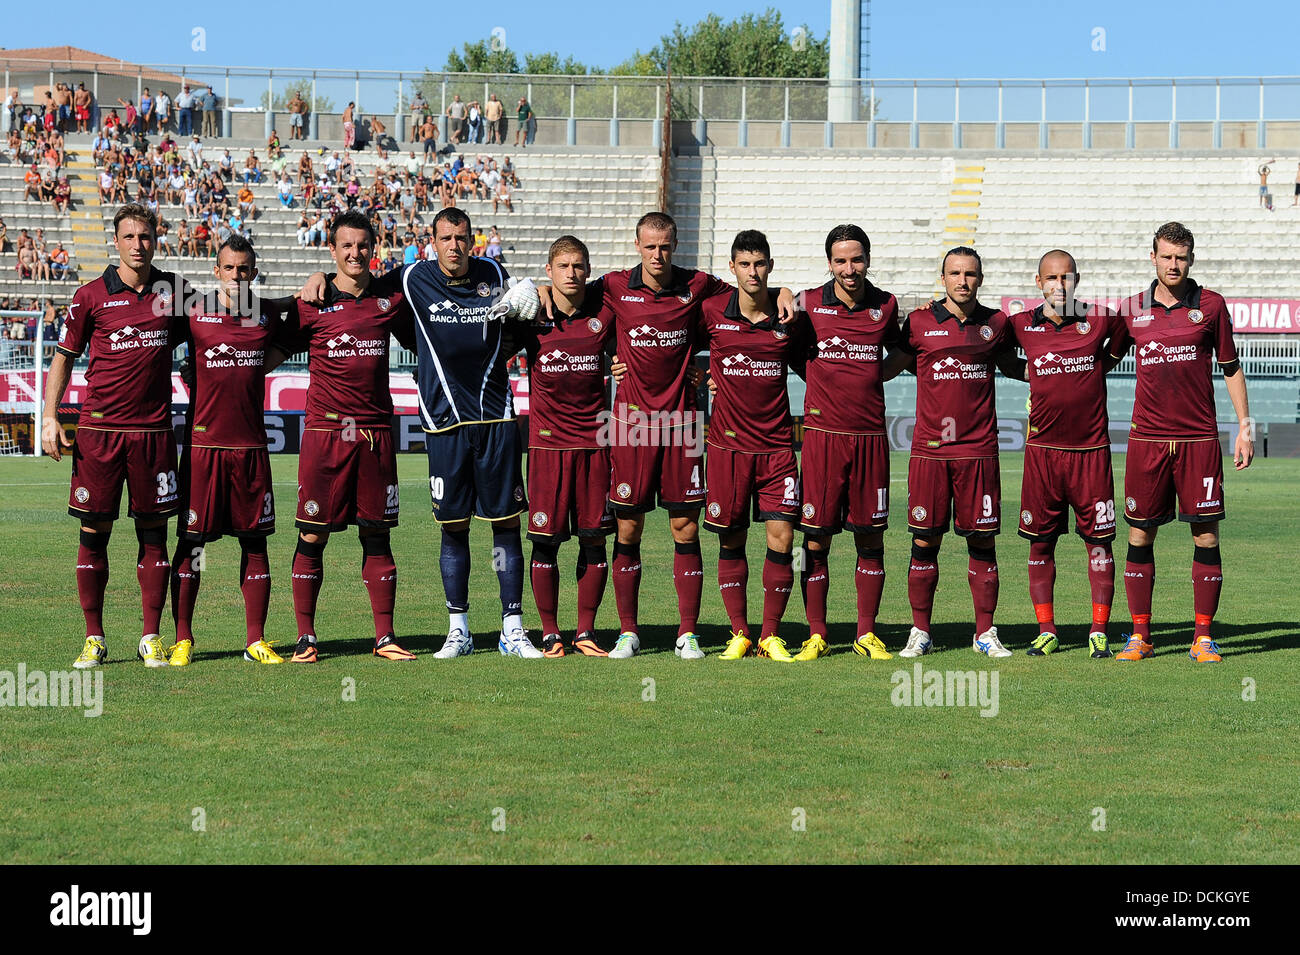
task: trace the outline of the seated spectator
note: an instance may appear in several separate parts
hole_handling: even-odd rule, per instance
[[[250,149],[249,154],[245,161],[243,173],[243,181],[247,185],[250,181],[258,183],[262,182],[262,171],[254,151]]]
[[[268,139],[267,150],[268,160],[273,160],[281,150],[282,146],[277,131],[273,128]]]
[[[169,233],[170,229],[170,225],[165,219],[160,216],[157,221],[156,234],[156,244],[159,254],[170,256],[175,254]]]
[[[310,182],[314,179],[312,161],[309,154],[305,151],[302,152],[298,165],[298,183]]]
[[[183,203],[185,196],[185,180],[178,168],[173,167],[166,180],[165,192],[166,200],[169,205],[179,205]]]
[[[19,249],[16,261],[16,267],[19,279],[33,279],[38,266],[38,259],[34,248],[28,246]]]
[[[192,256],[197,257],[197,252],[196,243],[194,235],[190,229],[186,219],[182,219],[178,226],[177,239],[178,253],[183,256]]]
[[[193,230],[192,246],[195,250],[195,256],[213,254],[212,235],[204,219],[200,218],[197,222]]]
[[[277,191],[282,208],[292,208],[294,204],[294,200],[293,185],[287,174],[283,174],[277,184]]]
[[[419,259],[419,251],[414,234],[409,233],[405,236],[403,251],[403,265],[409,265],[413,264]]]
[[[128,200],[128,184],[125,171],[120,171],[113,177],[112,186],[110,192],[110,204],[125,204]]]
[[[23,197],[24,201],[31,199],[37,201],[41,201],[41,191],[42,177],[37,165],[33,163],[24,174],[24,179],[25,189]]]
[[[57,211],[61,214],[66,214],[69,210],[71,191],[69,180],[65,177],[61,177],[56,186],[54,196],[54,204]]]
[[[490,229],[487,238],[487,243],[485,251],[485,257],[495,260],[499,263],[503,262],[502,249],[502,238],[497,228],[494,224]]]
[[[498,203],[504,203],[507,212],[513,212],[511,193],[511,187],[503,180],[498,186],[496,192],[492,196],[493,210],[494,215],[498,210]]]
[[[7,226],[2,217],[0,220],[0,254],[7,250],[8,243],[7,230]]]
[[[200,169],[203,164],[203,148],[199,135],[194,135],[191,142],[188,147],[189,157],[189,161],[192,167],[196,170]]]
[[[503,180],[507,182],[513,187],[518,187],[519,183],[514,166],[510,157],[507,156],[502,165],[500,171]]]
[[[361,191],[359,181],[355,175],[350,178],[345,188],[345,195],[348,209],[352,209],[357,203]]]
[[[230,153],[229,149],[225,149],[222,156],[219,161],[219,169],[221,177],[227,181],[232,181],[233,177],[234,163],[233,158]]]
[[[254,194],[246,183],[241,188],[237,195],[239,210],[242,217],[248,220],[252,220],[257,218],[258,212],[254,200]]]
[[[9,130],[5,154],[9,162],[14,163],[19,163],[23,161],[23,144],[21,136],[16,128]]]
[[[325,171],[331,183],[338,181],[342,164],[338,150],[334,151],[325,164]]]

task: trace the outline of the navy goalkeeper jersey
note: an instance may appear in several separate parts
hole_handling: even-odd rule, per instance
[[[467,424],[512,420],[514,416],[507,364],[519,347],[503,319],[488,320],[488,312],[504,293],[507,274],[491,259],[471,258],[468,274],[459,278],[448,277],[434,260],[418,261],[390,272],[376,283],[385,290],[399,282],[414,319],[418,363],[416,376],[422,425],[426,432],[442,432]]]

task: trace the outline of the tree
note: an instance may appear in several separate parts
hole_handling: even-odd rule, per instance
[[[463,43],[463,54],[453,50],[449,52],[444,68],[444,72],[461,73],[510,74],[520,72],[519,62],[514,52],[507,47],[496,51],[486,39],[471,43]]]
[[[798,39],[788,35],[779,11],[770,8],[760,15],[746,14],[738,19],[726,22],[713,13],[687,30],[679,21],[671,34],[665,35],[648,56],[660,74],[670,67],[675,75],[798,78],[825,78],[829,69],[829,37],[818,38],[804,27]]]
[[[587,75],[590,71],[586,65],[577,61],[570,55],[561,60],[558,54],[553,52],[547,52],[539,54],[525,54],[523,72],[530,74],[555,75]]]

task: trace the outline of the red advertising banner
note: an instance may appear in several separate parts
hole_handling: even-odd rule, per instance
[[[1300,334],[1300,299],[1228,298],[1228,305],[1232,316],[1234,334]],[[1002,296],[1001,308],[1009,315],[1037,307],[1043,300],[1038,297]],[[1084,295],[1084,299],[1090,302],[1097,301],[1116,309],[1121,299],[1106,298],[1092,299]]]

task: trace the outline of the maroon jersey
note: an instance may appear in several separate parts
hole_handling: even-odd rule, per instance
[[[835,285],[833,281],[804,293],[804,305],[812,331],[812,350],[807,363],[807,390],[805,400],[805,428],[840,433],[883,434],[885,430],[884,413],[885,408],[881,367],[885,349],[899,344],[898,306],[894,296],[867,282],[865,299],[860,306],[848,307],[835,295]]]
[[[59,337],[58,350],[74,360],[89,348],[86,394],[81,409],[80,426],[110,430],[170,430],[172,392],[173,349],[183,341],[186,329],[181,306],[190,291],[173,273],[151,270],[144,292],[138,293],[123,283],[115,266],[108,266],[100,277],[80,287],[75,294]]]
[[[298,299],[290,310],[273,345],[288,355],[307,349],[309,374],[304,426],[310,429],[337,429],[346,426],[348,418],[353,426],[371,428],[390,428],[393,410],[389,377],[389,337],[392,333],[406,348],[415,348],[411,318],[403,293],[373,294],[373,283],[356,298],[338,290],[330,274],[323,306],[312,306]]]
[[[610,273],[603,277],[604,303],[616,317],[616,353],[629,370],[618,387],[613,417],[624,421],[628,412],[683,412],[696,409],[696,391],[686,384],[686,374],[698,338],[700,301],[731,290],[730,286],[708,273],[673,267],[671,283],[657,294],[644,284],[640,265],[630,270]]]
[[[753,323],[740,312],[738,290],[727,296],[716,296],[705,301],[701,309],[703,336],[707,336],[710,353],[710,375],[717,385],[708,428],[708,445],[724,449],[745,452],[789,451],[793,446],[793,432],[787,389],[787,376],[792,365],[801,376],[807,347],[806,325],[800,318],[786,326],[780,325],[775,307],[777,289],[772,291],[769,301],[771,310],[763,321]]]
[[[1065,317],[1059,327],[1044,314],[1043,306],[1015,315],[1009,320],[1012,334],[1025,353],[1030,391],[1030,414],[1027,443],[1034,446],[1073,449],[1109,448],[1106,378],[1106,361],[1113,341],[1123,334],[1123,321],[1105,306],[1076,303],[1076,315]]]
[[[998,450],[995,403],[994,362],[1001,353],[1014,348],[1007,317],[1003,312],[979,305],[970,318],[963,322],[947,311],[942,301],[911,312],[902,326],[900,346],[916,357],[917,393],[916,419],[911,452],[929,457],[950,458],[996,455]]]
[[[1188,279],[1182,300],[1171,308],[1154,301],[1155,281],[1148,289],[1121,304],[1126,329],[1121,341],[1113,347],[1113,353],[1122,357],[1131,343],[1136,346],[1136,389],[1131,431],[1135,437],[1180,440],[1218,437],[1218,427],[1212,380],[1212,354],[1222,366],[1238,361],[1230,316],[1222,296]]]
[[[213,293],[190,305],[188,340],[194,378],[187,418],[190,430],[189,444],[195,447],[216,448],[266,448],[267,442],[264,421],[265,379],[264,363],[267,346],[279,330],[281,310],[270,303],[254,298],[250,316],[232,315]]]
[[[591,284],[577,312],[571,315],[558,314],[556,324],[529,329],[525,344],[529,359],[529,447],[556,449],[593,449],[599,447],[600,416],[606,406],[603,354],[613,335],[614,315],[603,303],[599,286]]]

